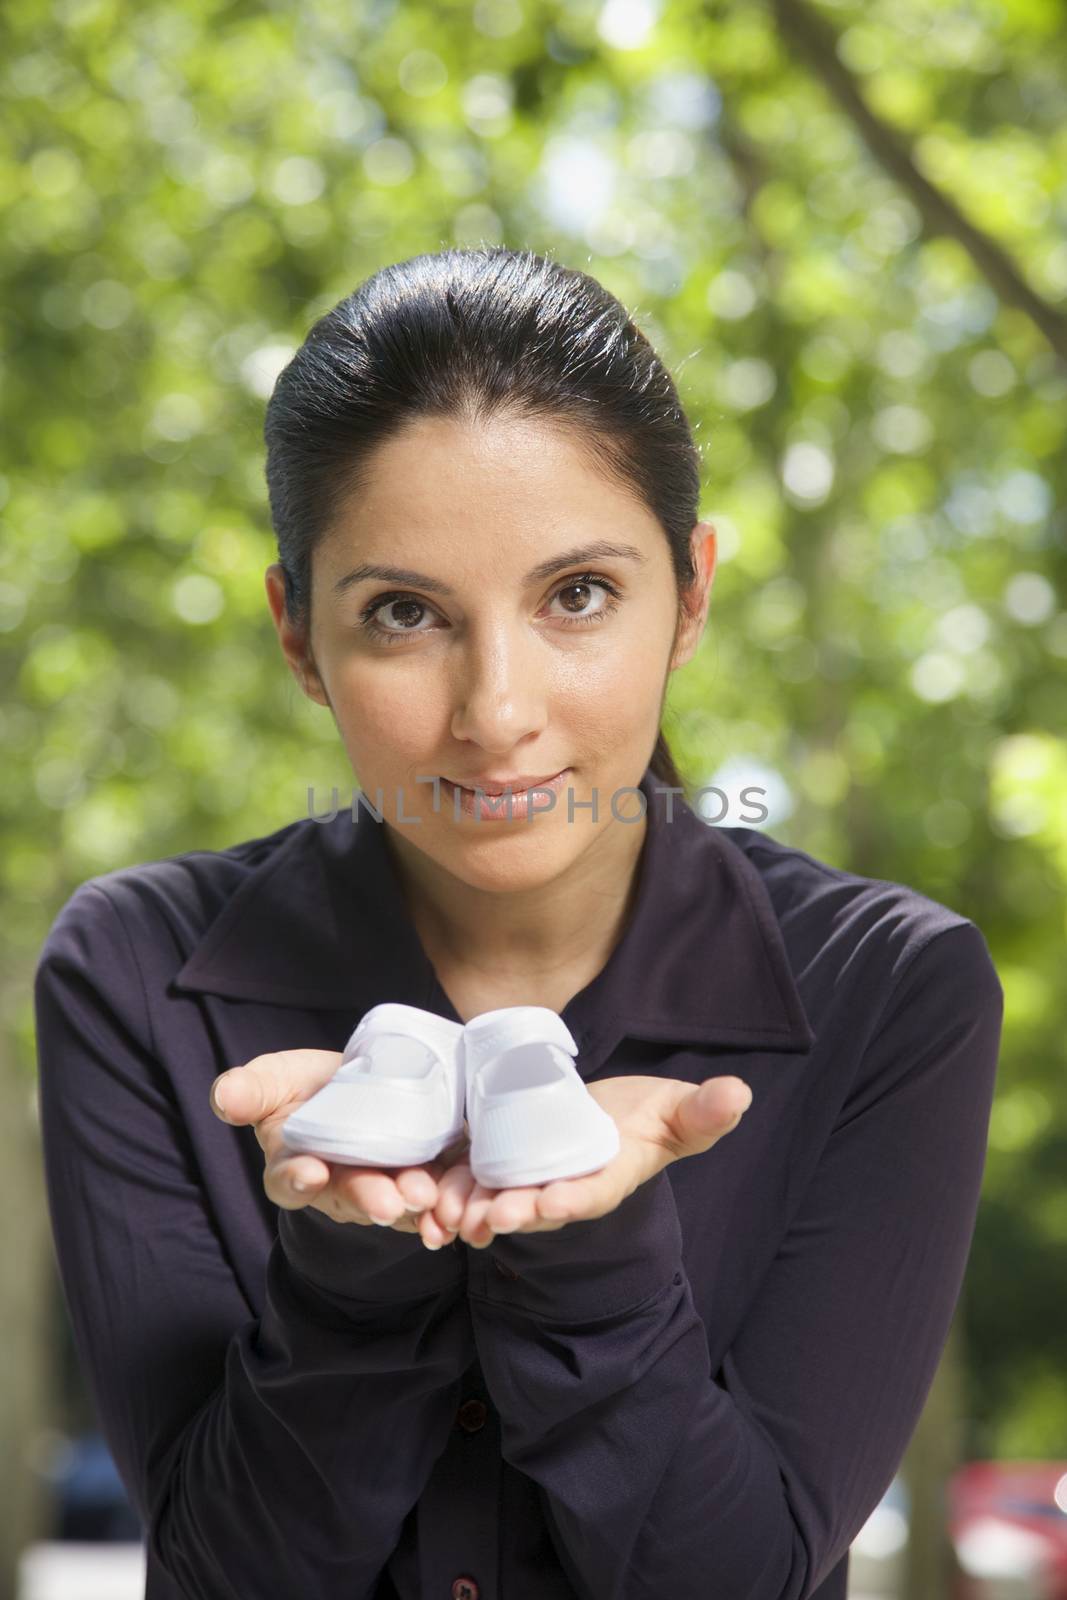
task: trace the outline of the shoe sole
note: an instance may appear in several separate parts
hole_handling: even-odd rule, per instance
[[[315,1135],[294,1130],[284,1133],[285,1144],[295,1152],[317,1155],[349,1165],[378,1166],[401,1166],[418,1165],[434,1158],[450,1145],[463,1129],[419,1142],[394,1138],[379,1139],[366,1135],[361,1136],[358,1146],[349,1140],[329,1135]]]
[[[477,1168],[472,1164],[472,1174],[483,1187],[502,1188],[535,1185],[561,1179],[584,1176],[601,1169],[617,1154],[620,1147],[616,1129],[602,1131],[595,1143],[587,1143],[556,1155],[552,1160],[531,1164],[524,1169],[502,1163],[478,1163]]]

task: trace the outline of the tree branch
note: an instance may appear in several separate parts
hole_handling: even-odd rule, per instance
[[[873,112],[862,97],[856,81],[837,53],[837,34],[802,0],[771,0],[781,34],[807,60],[813,72],[851,120],[876,160],[911,196],[929,233],[942,233],[957,239],[1001,299],[1025,311],[1063,363],[1067,364],[1067,319],[1026,281],[1017,265],[994,239],[968,220],[950,199],[928,181],[916,165],[905,138]]]

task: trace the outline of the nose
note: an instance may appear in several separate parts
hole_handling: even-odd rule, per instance
[[[487,751],[500,754],[510,751],[523,737],[541,732],[546,725],[548,698],[544,659],[539,659],[540,644],[518,623],[497,620],[473,627],[458,651],[451,732],[454,738],[479,745]]]

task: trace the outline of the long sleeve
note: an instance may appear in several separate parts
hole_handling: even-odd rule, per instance
[[[314,1600],[370,1596],[453,1425],[461,1374],[474,1356],[465,1292],[465,1260],[453,1247],[429,1253],[416,1235],[337,1222],[317,1211],[279,1211],[278,1235],[270,1249],[260,1316],[254,1314],[235,1278],[196,1167],[188,1135],[153,1043],[133,945],[106,892],[91,882],[77,891],[52,925],[35,976],[39,1101],[46,1181],[58,1268],[78,1352],[113,1456],[158,1561],[189,1600],[273,1600],[279,1593]]]
[[[503,1455],[543,1488],[554,1541],[576,1591],[588,1600],[640,1600],[669,1593],[679,1600],[807,1600],[843,1556],[886,1490],[921,1414],[961,1290],[978,1208],[1002,1021],[1003,992],[980,930],[970,923],[940,931],[912,956],[898,979],[769,1270],[718,1372],[712,1375],[707,1336],[682,1259],[680,1222],[666,1169],[632,1193],[615,1212],[544,1234],[499,1236],[489,1248],[510,1274],[485,1274],[485,1293],[470,1291],[475,1338],[487,1383],[501,1415]]]

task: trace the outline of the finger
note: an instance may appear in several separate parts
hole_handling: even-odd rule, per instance
[[[445,1172],[439,1180],[437,1201],[434,1207],[434,1215],[441,1226],[454,1232],[458,1227],[467,1205],[467,1201],[475,1186],[475,1180],[468,1164],[462,1163]]]
[[[433,1175],[432,1168],[421,1166],[413,1166],[398,1170],[394,1176],[394,1181],[407,1209],[412,1212],[421,1212],[434,1207],[438,1197],[438,1184]]]
[[[261,1061],[230,1069],[215,1080],[211,1088],[210,1097],[212,1108],[222,1120],[234,1125],[244,1125],[257,1122],[272,1111],[288,1097],[288,1085],[283,1093],[281,1075],[276,1065],[269,1064],[269,1057]]]
[[[351,1164],[333,1163],[332,1213],[338,1219],[393,1226],[403,1232],[419,1232],[418,1219],[427,1210],[426,1199],[436,1199],[436,1185],[427,1168],[415,1167],[387,1171],[355,1167]]]
[[[538,1215],[546,1221],[569,1221],[595,1218],[605,1213],[611,1207],[613,1195],[618,1204],[618,1179],[605,1168],[592,1174],[548,1183],[539,1192],[537,1202]]]
[[[489,1207],[486,1220],[496,1234],[503,1234],[524,1229],[531,1223],[538,1220],[538,1200],[540,1189],[533,1186],[524,1186],[506,1190],[499,1194]]]
[[[287,1209],[298,1209],[317,1197],[329,1185],[330,1169],[324,1162],[312,1156],[302,1155],[298,1157],[282,1158],[268,1163],[264,1170],[264,1189],[270,1199],[276,1204]]]
[[[307,1099],[334,1076],[341,1053],[314,1049],[297,1049],[263,1054],[220,1075],[212,1084],[209,1099],[213,1111],[224,1121],[237,1125],[256,1123],[287,1105],[293,1098]]]
[[[751,1088],[738,1078],[715,1078],[706,1080],[679,1101],[672,1121],[683,1149],[686,1154],[702,1153],[735,1128],[752,1102]]]
[[[350,1165],[338,1179],[338,1189],[345,1201],[363,1212],[377,1224],[390,1225],[407,1215],[405,1201],[393,1178],[379,1169],[361,1169]]]
[[[370,1227],[376,1225],[388,1226],[397,1231],[409,1233],[418,1233],[417,1218],[402,1208],[397,1215],[371,1215],[365,1207],[354,1199],[348,1186],[349,1170],[342,1169],[332,1182],[320,1191],[310,1202],[312,1206],[330,1217],[333,1221]]]
[[[424,1211],[415,1221],[419,1233],[425,1246],[430,1249],[438,1249],[454,1241],[455,1235],[454,1230],[442,1228],[438,1222],[433,1211]]]
[[[483,1248],[490,1242],[493,1230],[487,1225],[486,1219],[489,1208],[499,1191],[488,1188],[475,1181],[458,1229],[459,1236],[473,1248]]]

